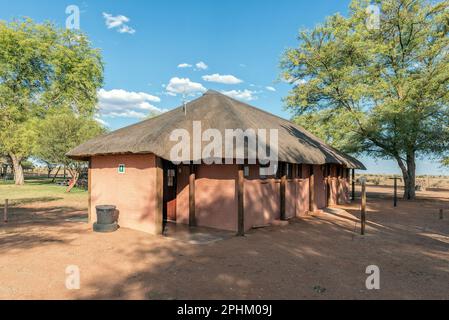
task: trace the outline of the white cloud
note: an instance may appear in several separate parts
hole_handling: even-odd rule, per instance
[[[108,91],[100,88],[98,95],[99,102],[98,103],[99,115],[107,117],[119,117],[142,118],[146,117],[149,113],[158,114],[165,112],[166,110],[158,108],[150,103],[156,103],[161,101],[159,97],[143,92],[133,92],[120,89],[115,89]]]
[[[129,18],[125,16],[121,15],[116,16],[112,16],[112,14],[107,13],[103,12],[103,16],[105,19],[106,26],[110,29],[113,28],[118,27],[123,25],[124,23],[129,22]]]
[[[202,78],[204,81],[220,83],[225,84],[238,84],[244,82],[240,79],[239,79],[232,75],[221,75],[217,73],[216,74],[208,75],[203,76]]]
[[[265,86],[266,90],[274,92],[276,92],[276,89],[274,87],[270,86],[266,86],[266,88]]]
[[[126,23],[130,21],[128,17],[121,15],[114,16],[111,14],[103,12],[103,16],[105,20],[105,23],[108,29],[114,29],[114,28],[120,33],[125,33],[134,34],[136,30],[126,24]]]
[[[99,115],[98,115],[94,117],[94,120],[98,122],[100,124],[105,127],[108,127],[109,125],[109,123],[108,123],[99,117]]]
[[[179,68],[190,68],[193,66],[190,64],[186,63],[182,63],[177,66]]]
[[[119,33],[123,33],[134,34],[136,32],[134,28],[127,26],[129,25],[125,25],[121,26],[118,30]]]
[[[258,97],[254,95],[258,92],[245,89],[246,90],[238,90],[222,91],[222,93],[236,99],[249,101],[256,100]]]
[[[196,64],[196,68],[201,69],[199,70],[204,70],[208,69],[208,65],[206,64],[202,61],[201,61]]]
[[[107,116],[115,118],[136,118],[141,119],[146,117],[147,115],[147,114],[133,110],[124,110],[126,111],[118,112],[112,112],[107,115]]]
[[[134,103],[148,101],[155,102],[159,102],[161,101],[159,97],[142,92],[136,92],[128,91],[121,89],[115,89],[108,91],[100,88],[99,93],[99,98],[105,100],[117,102],[122,101],[120,102],[130,103],[128,102]]]
[[[308,81],[304,79],[300,79],[296,81],[292,84],[296,85],[300,85],[308,83],[306,82]]]
[[[307,83],[307,80],[303,79],[296,79],[296,80],[292,78],[288,79],[284,78],[281,80],[286,83],[295,85],[296,86],[301,85]]]
[[[184,94],[182,93],[189,94],[206,91],[206,89],[203,85],[199,83],[193,82],[188,78],[182,78],[174,77],[170,79],[169,83],[166,87],[167,92],[169,95]]]

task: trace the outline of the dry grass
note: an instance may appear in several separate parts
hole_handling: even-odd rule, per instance
[[[449,176],[431,176],[428,175],[424,176],[417,176],[416,184],[421,187],[422,190],[431,189],[436,189],[449,190]],[[356,175],[356,179],[361,178],[359,177],[363,176],[367,178],[367,185],[380,186],[393,186],[394,182],[393,178],[394,175],[367,174],[362,174],[360,175]],[[402,180],[398,182],[398,186],[403,186]],[[396,176],[401,177],[402,176]]]
[[[11,205],[17,205],[37,203],[46,203],[54,201],[61,201],[68,205],[75,205],[84,204],[81,207],[87,208],[87,199],[88,195],[87,191],[81,189],[75,188],[69,193],[65,193],[66,187],[55,184],[48,179],[35,179],[27,180],[25,185],[21,186],[17,186],[10,182],[0,181],[0,206],[2,206],[5,199],[8,199]]]

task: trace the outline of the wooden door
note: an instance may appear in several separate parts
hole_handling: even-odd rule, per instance
[[[164,191],[163,189],[164,197],[163,195],[164,201],[164,221],[176,221],[176,207],[177,185],[177,167],[172,163],[168,161],[164,163]]]

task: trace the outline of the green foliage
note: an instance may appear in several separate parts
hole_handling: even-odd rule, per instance
[[[60,164],[73,167],[77,166],[78,164],[64,155],[75,147],[84,142],[105,132],[105,129],[96,121],[88,117],[74,116],[73,112],[69,111],[55,113],[50,115],[44,120],[39,123],[38,128],[38,138],[39,144],[35,147],[34,154],[38,157],[51,163]]]
[[[34,164],[30,161],[28,160],[24,160],[26,161],[22,161],[22,164],[21,162],[23,169],[28,170],[34,169],[35,168]]]
[[[351,5],[349,17],[334,15],[313,30],[302,31],[299,36],[300,44],[298,48],[287,50],[282,61],[284,79],[296,84],[285,101],[288,108],[297,114],[296,121],[345,151],[368,154],[379,157],[387,157],[406,162],[407,157],[418,155],[443,155],[449,151],[449,111],[448,107],[449,65],[449,1],[431,2],[420,0],[394,0],[376,1],[381,9],[380,29],[371,30],[366,26],[367,16],[366,9],[371,1],[365,0],[354,0]]]
[[[30,118],[22,122],[18,121],[16,122],[12,121],[8,123],[0,124],[1,128],[0,133],[0,149],[6,154],[15,154],[18,158],[22,159],[28,157],[31,153],[33,149],[34,145],[36,141],[36,130],[35,132],[36,119]]]
[[[445,166],[449,167],[449,158],[446,158],[442,160],[442,165]]]
[[[82,117],[91,117],[94,113],[97,100],[97,89],[103,84],[103,66],[99,51],[90,47],[90,43],[85,35],[76,31],[60,29],[49,23],[37,24],[29,19],[7,23],[0,20],[0,152],[6,154],[14,154],[20,159],[27,157],[31,152],[36,141],[38,121],[45,118],[47,114],[58,112],[58,110],[71,110],[74,115]]]

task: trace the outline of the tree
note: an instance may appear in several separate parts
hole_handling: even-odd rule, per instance
[[[76,116],[72,111],[66,109],[66,112],[60,112],[48,115],[46,119],[40,122],[39,127],[38,141],[34,153],[46,161],[52,163],[56,163],[64,165],[67,169],[72,177],[71,183],[66,191],[69,192],[75,186],[82,171],[86,165],[82,162],[72,160],[66,157],[66,153],[80,144],[105,132],[105,129],[96,121],[91,118],[87,117]]]
[[[95,107],[97,100],[97,89],[103,84],[103,66],[99,51],[92,48],[86,36],[79,31],[60,29],[49,23],[37,24],[29,19],[9,22],[0,21],[0,152],[8,155],[13,163],[15,183],[20,185],[24,183],[22,161],[30,155],[36,135],[36,126],[39,120],[44,119],[49,112],[63,108],[72,110],[76,114],[83,116],[92,116],[95,111]]]
[[[0,179],[6,179],[8,169],[10,166],[10,159],[6,156],[0,154]]]
[[[43,159],[41,159],[41,160],[45,166],[47,170],[47,178],[49,178],[51,177],[51,173],[57,166],[58,168],[58,165],[50,162]]]
[[[445,166],[449,167],[449,158],[444,158],[442,161],[443,166]]]
[[[24,160],[23,162],[22,160],[22,168],[25,170],[34,170],[35,168],[35,166],[32,161],[28,160]]]
[[[285,100],[287,108],[295,112],[297,122],[346,152],[384,158],[395,159],[402,172],[405,186],[404,199],[415,199],[415,184],[416,158],[426,156],[439,157],[447,154],[449,145],[449,111],[448,107],[449,65],[449,1],[431,2],[423,0],[393,0],[375,1],[381,15],[373,16],[369,10],[371,1],[365,0],[353,0],[348,16],[334,15],[312,30],[301,31],[299,35],[300,47],[287,50],[282,58],[283,78],[295,85]],[[379,17],[379,24],[369,24],[370,19]]]
[[[24,184],[24,178],[22,162],[26,160],[31,153],[35,142],[35,132],[34,128],[35,124],[32,119],[28,119],[22,122],[16,118],[15,121],[4,120],[5,122],[1,123],[0,126],[0,150],[7,154],[10,160],[11,160],[15,183],[19,185]]]

